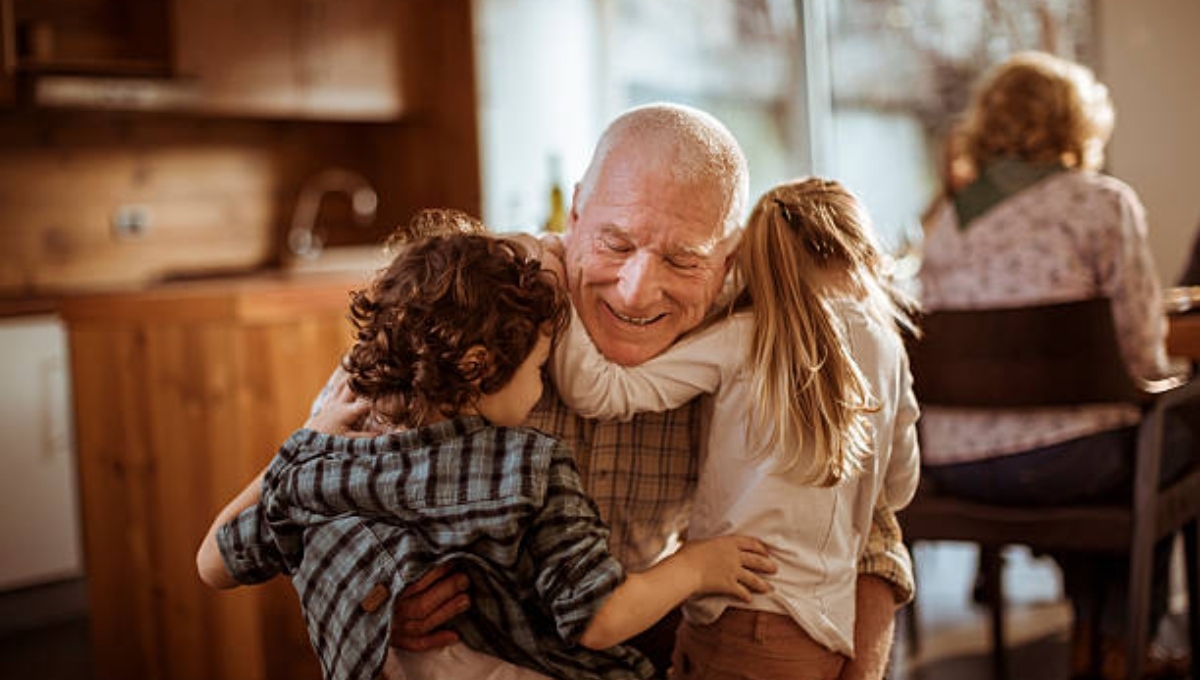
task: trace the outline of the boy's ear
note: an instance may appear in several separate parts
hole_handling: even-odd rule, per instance
[[[457,367],[464,379],[473,382],[481,380],[490,373],[490,354],[484,346],[478,344],[468,348],[459,361]]]

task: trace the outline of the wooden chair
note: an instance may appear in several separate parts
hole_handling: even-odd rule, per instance
[[[991,409],[1120,402],[1137,403],[1144,411],[1139,429],[1132,498],[1127,504],[1032,508],[987,506],[942,495],[925,483],[910,506],[898,515],[906,541],[943,540],[975,542],[991,557],[986,564],[987,600],[991,609],[994,672],[997,680],[1007,675],[1003,629],[1000,548],[1009,544],[1025,544],[1036,550],[1124,553],[1129,555],[1129,678],[1139,678],[1150,632],[1149,613],[1153,546],[1158,540],[1182,530],[1185,539],[1192,677],[1200,680],[1200,574],[1197,561],[1197,519],[1200,515],[1200,465],[1193,464],[1181,478],[1162,490],[1158,485],[1165,413],[1184,404],[1200,404],[1200,380],[1136,384],[1123,367],[1108,299],[999,310],[930,312],[921,319],[923,337],[909,344],[916,394],[921,405]],[[914,649],[918,643],[915,618],[910,609],[909,628]]]

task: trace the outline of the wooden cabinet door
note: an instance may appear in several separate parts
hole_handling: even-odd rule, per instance
[[[297,40],[298,4],[292,0],[176,0],[175,64],[178,74],[197,78],[201,88],[201,109],[211,113],[260,117],[290,117],[300,109],[301,94],[296,54],[300,47]]]
[[[339,120],[395,120],[402,111],[400,74],[398,4],[395,0],[176,0],[176,71],[182,75],[198,77],[202,87],[203,109],[214,113],[263,117]]]
[[[13,0],[0,0],[0,107],[7,107],[15,104],[16,52],[16,30],[13,6]]]
[[[298,30],[298,78],[301,89],[301,109],[306,116],[319,118],[370,120],[388,120],[398,118],[403,108],[400,55],[400,30],[397,0],[304,0],[298,4],[300,11]]]

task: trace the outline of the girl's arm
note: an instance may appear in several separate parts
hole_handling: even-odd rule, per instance
[[[920,474],[920,458],[916,424],[919,417],[919,406],[913,390],[911,374],[906,356],[902,362],[899,401],[894,419],[890,456],[885,474],[881,500],[894,511],[904,508],[912,499],[918,487]]]
[[[766,593],[771,587],[759,574],[769,574],[777,571],[764,545],[756,539],[742,536],[723,536],[713,539],[688,542],[678,551],[644,572],[628,574],[623,582],[610,594],[580,637],[580,644],[591,649],[603,649],[619,644],[644,631],[692,595],[703,594],[727,594],[749,602],[752,593]]]
[[[613,418],[627,420],[639,412],[669,410],[680,406],[701,394],[715,392],[723,379],[744,363],[745,339],[751,331],[749,314],[742,314],[718,321],[669,347],[661,354],[637,366],[624,366],[611,362],[597,349],[576,313],[572,310],[570,323],[558,339],[551,362],[551,375],[562,399],[571,410],[586,418]]]

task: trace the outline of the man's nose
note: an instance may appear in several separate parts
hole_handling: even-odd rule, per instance
[[[632,310],[647,307],[656,302],[661,294],[661,265],[653,254],[644,252],[637,252],[624,262],[621,268],[617,290],[623,303]]]

